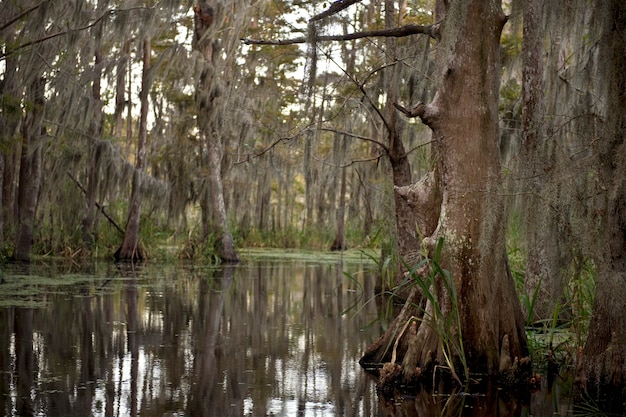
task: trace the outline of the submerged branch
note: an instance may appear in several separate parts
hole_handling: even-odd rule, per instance
[[[316,37],[316,41],[346,41],[371,37],[404,37],[417,34],[424,34],[434,39],[437,39],[437,32],[438,24],[429,25],[425,26],[413,24],[409,24],[404,26],[394,28],[357,32],[340,35],[321,35]],[[281,40],[270,40],[242,38],[241,41],[247,45],[288,45],[306,43],[308,39],[307,37],[298,37],[294,38]]]

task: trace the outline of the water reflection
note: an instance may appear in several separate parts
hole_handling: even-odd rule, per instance
[[[98,264],[79,271],[54,265],[33,265],[30,269],[4,268],[5,283],[0,286],[0,415],[92,416],[420,416],[571,415],[571,404],[558,392],[548,390],[546,394],[506,395],[491,386],[471,395],[459,392],[445,396],[424,392],[387,401],[380,401],[372,381],[357,364],[364,349],[383,332],[373,297],[375,276],[365,262],[248,261],[235,267],[212,268],[195,265],[126,265]]]
[[[44,270],[32,271],[5,270],[6,283],[0,289],[7,296],[0,296],[0,415],[89,416],[184,415],[201,416],[284,415],[378,415],[378,400],[370,380],[358,365],[358,359],[367,344],[382,331],[378,325],[370,325],[377,318],[375,303],[357,304],[373,296],[370,266],[360,263],[350,263],[341,267],[336,263],[258,261],[221,269],[202,268],[193,265],[179,266],[150,265],[121,267],[97,266],[87,273]],[[341,272],[345,269],[357,279],[347,280]]]

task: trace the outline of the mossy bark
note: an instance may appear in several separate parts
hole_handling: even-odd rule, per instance
[[[19,185],[17,197],[18,226],[13,257],[19,261],[29,261],[31,248],[33,243],[33,236],[36,210],[42,175],[42,137],[45,133],[43,123],[45,99],[44,94],[46,81],[44,77],[36,76],[29,85],[27,98],[32,104],[26,113],[22,125],[22,137],[19,176]]]
[[[202,1],[194,7],[195,16],[194,20],[195,34],[193,46],[202,56],[202,69],[196,89],[196,106],[199,131],[204,141],[207,155],[205,159],[206,167],[206,182],[208,186],[208,196],[209,204],[203,207],[203,221],[203,230],[212,232],[216,234],[216,253],[222,261],[232,263],[238,262],[239,258],[236,251],[233,237],[229,229],[222,180],[223,139],[217,126],[219,122],[221,108],[218,102],[223,92],[218,79],[220,75],[216,69],[219,45],[216,30],[220,9],[212,7],[207,1]]]
[[[599,1],[595,12],[596,26],[602,28],[598,43],[599,48],[598,71],[607,93],[606,102],[606,119],[597,127],[601,134],[597,164],[601,200],[597,207],[600,235],[597,244],[599,248],[596,261],[598,267],[595,300],[587,341],[578,358],[578,381],[583,389],[590,393],[604,392],[621,405],[626,399],[626,285],[626,178],[624,174],[626,167],[626,114],[623,110],[626,93],[626,4],[620,0]]]
[[[149,105],[148,100],[148,95],[152,84],[150,75],[151,57],[151,40],[149,36],[145,36],[142,43],[143,51],[143,59],[142,82],[140,97],[140,112],[139,131],[137,145],[137,153],[135,165],[135,170],[133,175],[128,217],[125,232],[124,239],[119,249],[115,252],[114,256],[115,260],[134,261],[146,259],[146,254],[144,249],[140,242],[139,236],[141,213],[141,207],[143,198],[142,185],[142,177],[145,170],[146,161],[147,121]]]

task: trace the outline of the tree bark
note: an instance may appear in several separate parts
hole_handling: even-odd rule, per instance
[[[29,261],[31,248],[33,243],[33,231],[38,198],[41,181],[42,164],[41,143],[41,137],[45,132],[42,125],[45,99],[44,94],[46,80],[41,77],[37,77],[31,82],[27,96],[32,104],[25,117],[22,128],[22,142],[20,164],[18,196],[18,227],[14,252],[14,259],[21,261]]]
[[[18,97],[19,85],[17,75],[18,63],[15,56],[9,53],[4,61],[4,70],[0,85],[0,139],[5,146],[0,152],[0,242],[6,242],[11,234],[8,225],[13,223],[13,208],[14,198],[13,187],[14,168],[13,157],[15,146],[6,146],[12,142],[17,130],[21,114]],[[16,35],[8,29],[4,35],[7,52],[9,52],[9,45],[15,44]],[[5,8],[5,13],[12,16],[15,12],[15,6],[7,4]],[[3,253],[6,248],[4,243],[0,249]]]
[[[597,163],[603,199],[601,212],[598,216],[600,235],[597,241],[600,247],[596,262],[598,266],[595,301],[587,340],[578,362],[578,382],[584,387],[599,387],[614,402],[621,405],[626,399],[624,388],[626,384],[626,304],[626,181],[624,176],[626,148],[626,113],[622,110],[626,97],[626,11],[626,4],[621,0],[597,1],[596,18],[602,20],[598,27],[603,28],[599,42],[598,69],[607,94],[606,101],[606,119],[601,127],[602,137]]]
[[[340,140],[341,144],[337,148],[338,154],[335,159],[335,163],[336,163],[340,172],[340,180],[338,202],[336,219],[337,229],[335,238],[330,247],[331,251],[342,251],[347,248],[345,238],[345,215],[346,199],[345,197],[347,188],[346,173],[347,168],[343,166],[345,159],[348,155],[348,148],[349,140],[346,136],[342,137],[335,135],[335,141]]]
[[[405,289],[399,288],[399,284],[403,281],[405,269],[402,262],[412,263],[411,259],[415,258],[414,254],[420,250],[420,244],[417,227],[416,213],[408,204],[406,199],[401,196],[396,187],[410,186],[412,179],[410,164],[401,135],[403,120],[400,120],[394,106],[398,99],[400,86],[399,66],[395,65],[385,69],[384,76],[384,83],[386,100],[384,122],[386,130],[388,145],[388,155],[392,171],[392,178],[394,189],[393,193],[395,220],[395,242],[397,254],[397,271],[394,281],[394,293],[401,298],[406,298],[408,294]],[[393,28],[396,24],[395,18],[396,14],[393,0],[385,0],[385,25],[387,29]],[[396,61],[397,39],[387,38],[385,42],[388,63]],[[384,288],[386,282],[382,282]]]
[[[132,41],[129,39],[125,39],[122,44],[120,55],[121,55],[116,66],[115,99],[115,106],[111,126],[111,135],[116,138],[122,138],[123,116],[124,109],[127,104],[125,99],[126,87],[126,75],[127,69],[130,59],[130,49]],[[127,123],[131,123],[130,119]]]
[[[88,131],[89,135],[88,155],[89,163],[87,167],[87,187],[85,191],[87,206],[85,213],[82,220],[82,228],[83,242],[86,248],[92,249],[95,242],[95,237],[94,228],[97,210],[96,195],[96,190],[98,179],[98,170],[99,158],[97,154],[96,143],[100,138],[102,134],[102,123],[103,117],[102,113],[101,84],[102,71],[101,67],[102,63],[101,27],[99,27],[95,35],[98,39],[94,56],[94,79],[92,83],[92,102],[90,123]]]
[[[124,239],[121,246],[115,254],[116,260],[129,260],[131,261],[142,260],[146,258],[145,252],[141,246],[139,237],[142,199],[142,178],[146,161],[147,123],[147,119],[149,107],[148,99],[151,86],[150,66],[151,54],[151,40],[147,35],[143,41],[143,59],[142,82],[140,97],[140,116],[135,169],[133,173],[131,194],[129,206],[129,212],[126,226]]]
[[[526,245],[526,260],[525,292],[529,299],[535,300],[531,311],[524,312],[531,322],[552,318],[555,312],[565,312],[564,304],[565,270],[566,261],[564,256],[559,230],[563,221],[556,208],[547,194],[555,191],[549,191],[547,174],[552,163],[550,152],[544,145],[545,135],[545,122],[543,44],[544,35],[542,17],[542,2],[538,0],[530,0],[524,3],[523,26],[522,81],[522,142],[523,146],[520,160],[522,180],[521,193],[525,196],[523,212],[525,216],[523,226]]]
[[[216,10],[204,0],[194,7],[195,16],[194,23],[195,27],[194,48],[202,54],[203,60],[203,69],[196,90],[196,101],[198,125],[201,134],[204,138],[208,154],[207,161],[207,181],[209,188],[210,215],[203,214],[203,218],[209,221],[208,230],[216,235],[216,248],[217,254],[224,262],[238,262],[239,258],[235,248],[233,237],[229,229],[223,190],[222,171],[223,139],[216,125],[218,117],[217,98],[222,94],[220,86],[216,84],[219,75],[216,69],[216,60],[218,60],[218,43],[213,25],[216,15]]]
[[[506,259],[504,206],[500,188],[501,183],[498,126],[499,62],[499,39],[505,20],[498,0],[467,0],[452,2],[442,25],[439,62],[441,78],[437,95],[429,105],[416,106],[416,113],[432,130],[438,151],[435,174],[442,185],[442,199],[438,225],[433,234],[423,240],[432,258],[441,238],[444,242],[439,262],[452,278],[458,301],[456,306],[439,273],[430,289],[438,298],[427,303],[425,318],[414,332],[406,332],[407,346],[418,346],[407,350],[412,357],[397,360],[423,367],[437,363],[442,365],[466,362],[469,369],[480,374],[508,376],[524,357],[525,370],[530,371],[522,314]],[[459,326],[447,328],[447,342],[433,321],[448,319],[458,311]],[[381,349],[366,354],[361,361],[389,361],[389,354],[380,355]],[[457,343],[451,357],[444,357],[445,343]],[[392,334],[407,325],[406,320],[390,327]],[[436,319],[430,314],[439,308],[445,317]],[[458,375],[464,379],[470,375]]]
[[[21,96],[24,82],[18,75],[19,62],[18,55],[13,53],[11,45],[17,45],[17,29],[12,30],[7,27],[4,32],[6,58],[4,60],[4,70],[3,77],[0,83],[1,104],[0,119],[0,137],[4,145],[0,151],[2,162],[2,179],[0,183],[1,191],[1,201],[0,210],[2,242],[8,242],[13,241],[16,231],[15,226],[18,222],[18,214],[16,200],[16,175],[18,171],[18,160],[20,143],[17,139],[19,125],[22,117]],[[11,3],[5,5],[4,13],[8,16],[17,15],[17,7]],[[0,249],[8,250],[6,246]]]

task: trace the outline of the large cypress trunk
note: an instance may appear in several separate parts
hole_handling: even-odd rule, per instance
[[[596,209],[600,235],[596,242],[599,250],[596,261],[598,265],[595,300],[587,341],[578,362],[578,379],[582,386],[600,386],[604,392],[617,394],[617,398],[613,398],[620,408],[626,398],[624,387],[626,383],[626,324],[626,234],[626,158],[626,114],[623,109],[626,98],[626,5],[620,0],[598,1],[594,17],[600,20],[596,26],[602,28],[599,40],[598,77],[604,84],[602,88],[606,93],[605,119],[597,128],[601,135],[596,163],[599,176],[599,195],[603,196]]]
[[[511,372],[516,358],[526,363],[528,354],[521,310],[507,263],[505,241],[505,221],[502,195],[499,191],[501,182],[498,125],[499,63],[499,40],[505,18],[497,0],[467,0],[452,2],[442,25],[439,64],[441,77],[437,95],[430,105],[419,104],[407,114],[420,117],[432,130],[437,152],[437,167],[434,172],[442,193],[439,221],[436,230],[423,241],[433,257],[439,242],[443,242],[439,264],[449,272],[457,297],[444,280],[445,274],[437,274],[430,291],[437,296],[427,303],[424,319],[404,333],[404,339],[395,354],[403,361],[405,378],[415,372],[415,367],[426,368],[435,364],[465,366],[456,369],[459,380],[465,376],[458,371],[462,369],[494,376]],[[406,314],[391,327],[391,333],[371,348],[361,362],[389,362],[389,343],[409,321]]]

